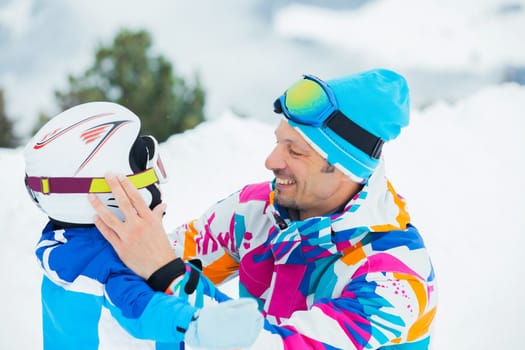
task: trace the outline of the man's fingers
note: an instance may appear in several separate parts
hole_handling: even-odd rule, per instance
[[[140,217],[144,217],[146,215],[151,211],[140,194],[138,190],[131,182],[127,177],[120,175],[119,174],[118,179],[119,183],[126,195],[131,205],[136,211],[136,212]]]
[[[94,218],[94,223],[97,228],[110,244],[118,251],[120,246],[120,242],[121,240],[118,234],[107,225],[101,219],[97,214]]]
[[[153,212],[153,215],[157,218],[162,219],[165,213],[167,206],[165,203],[161,203],[156,206],[155,207],[152,212]]]
[[[107,174],[105,178],[114,196],[118,206],[124,216],[126,221],[128,221],[136,216],[136,212],[133,206],[130,202],[127,195],[122,186],[117,176],[112,174]],[[104,217],[101,218],[107,223]]]
[[[98,221],[102,223],[110,230],[116,232],[120,232],[120,228],[122,225],[122,223],[118,217],[107,208],[95,194],[91,193],[88,195],[88,199],[98,215],[97,216]]]

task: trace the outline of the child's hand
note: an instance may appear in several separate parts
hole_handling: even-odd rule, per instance
[[[258,310],[256,301],[248,298],[242,298],[223,302],[215,305],[206,306],[197,312],[195,320],[191,322],[189,327],[185,335],[185,341],[189,346],[199,348],[223,349],[242,348],[251,346],[257,338],[263,326],[263,316]]]

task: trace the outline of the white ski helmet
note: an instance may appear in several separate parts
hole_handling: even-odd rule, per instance
[[[24,150],[26,176],[25,181],[29,194],[36,203],[51,219],[62,223],[85,224],[92,224],[95,213],[87,198],[87,193],[96,193],[105,205],[122,220],[123,216],[104,178],[107,173],[125,174],[138,189],[147,204],[152,208],[161,202],[159,183],[166,183],[167,177],[158,152],[158,142],[151,136],[139,136],[141,124],[139,119],[133,112],[118,104],[107,102],[90,102],[73,107],[59,114],[46,123],[29,142]]]

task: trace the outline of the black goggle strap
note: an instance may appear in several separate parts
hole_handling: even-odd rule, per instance
[[[281,101],[279,96],[274,102],[274,112],[280,114],[284,112],[282,106]],[[287,118],[289,117],[287,116],[286,116]]]
[[[336,134],[366,154],[375,159],[379,159],[380,158],[384,141],[380,138],[372,134],[348,118],[341,111],[337,110],[330,115],[324,123],[324,126],[329,128]],[[274,112],[280,114],[284,114],[286,118],[293,120],[285,111],[282,106],[280,97],[274,101]]]
[[[379,159],[380,158],[384,141],[380,138],[372,134],[357,124],[347,117],[340,111],[336,110],[332,114],[324,123],[326,126],[339,136],[366,154],[375,159]]]

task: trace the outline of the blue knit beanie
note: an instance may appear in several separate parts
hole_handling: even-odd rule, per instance
[[[394,71],[382,69],[374,69],[327,81],[325,82],[332,90],[341,112],[354,123],[385,142],[395,139],[400,133],[401,129],[409,124],[409,91],[406,80],[400,75]],[[372,175],[380,160],[367,154],[349,142],[327,127],[317,127],[295,122],[289,119],[288,123],[302,134],[306,141],[330,163],[352,178],[355,182],[364,183]]]

